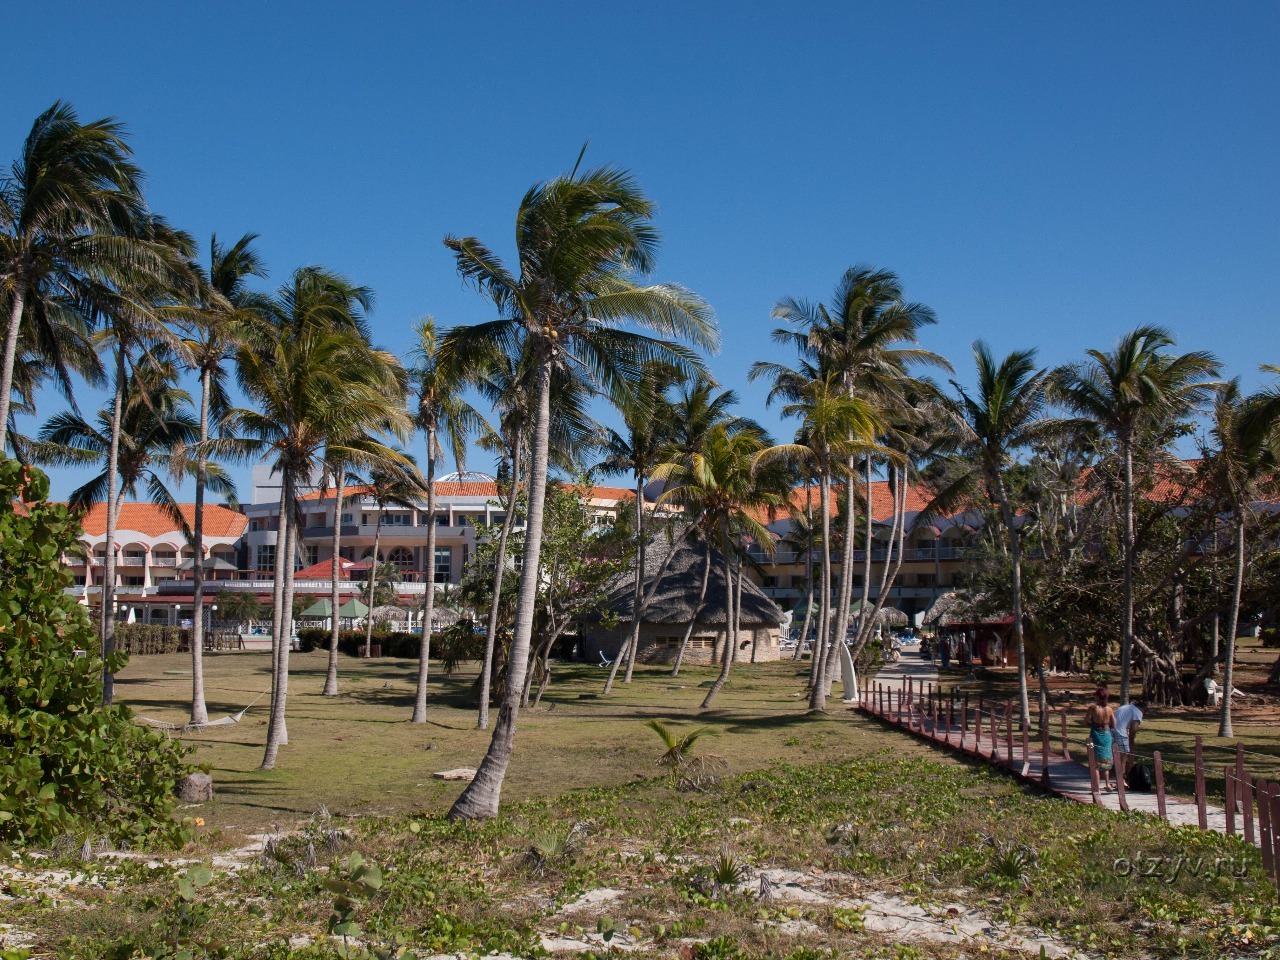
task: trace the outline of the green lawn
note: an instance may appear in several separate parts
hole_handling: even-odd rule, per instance
[[[419,726],[408,724],[417,665],[411,661],[341,659],[341,696],[320,697],[326,663],[324,652],[292,656],[288,713],[290,741],[273,772],[259,772],[266,729],[266,697],[235,726],[183,737],[214,775],[217,799],[199,810],[211,831],[222,831],[228,844],[242,834],[291,825],[323,806],[337,815],[445,812],[462,787],[432,778],[432,772],[477,765],[487,748],[491,732],[478,730],[469,691],[476,675],[474,665],[447,676],[436,670],[430,682],[429,723]],[[702,741],[704,749],[724,756],[733,772],[756,769],[776,760],[799,762],[845,758],[884,746],[910,754],[928,750],[896,734],[858,721],[834,698],[826,715],[807,716],[802,694],[807,672],[791,662],[739,666],[711,711],[699,711],[710,669],[687,669],[673,681],[667,668],[639,667],[631,685],[618,683],[608,698],[599,697],[607,672],[587,665],[557,666],[555,679],[539,709],[522,711],[505,797],[515,799],[625,782],[652,773],[662,745],[643,721],[657,717],[681,729],[705,725],[717,735]],[[189,659],[180,655],[136,657],[118,679],[117,696],[145,717],[183,721],[190,682]],[[270,685],[267,654],[226,653],[206,655],[206,688],[211,718],[238,711]]]

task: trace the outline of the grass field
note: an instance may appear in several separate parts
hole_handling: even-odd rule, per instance
[[[216,800],[200,809],[213,839],[235,844],[241,835],[290,825],[324,807],[343,816],[445,812],[462,787],[432,778],[433,772],[477,765],[487,748],[491,732],[478,730],[470,690],[476,675],[474,668],[431,676],[427,725],[408,724],[417,664],[403,660],[341,659],[341,696],[321,697],[327,655],[319,651],[292,656],[288,713],[290,739],[273,771],[259,771],[266,731],[266,697],[236,725],[184,737],[198,763],[208,764],[215,779]],[[521,712],[515,755],[503,799],[549,796],[584,788],[619,784],[652,773],[662,744],[643,721],[656,717],[680,730],[706,726],[716,735],[703,741],[703,749],[723,756],[734,773],[757,769],[779,759],[794,763],[842,759],[882,747],[912,753],[928,750],[856,719],[834,699],[827,715],[806,715],[803,693],[806,672],[789,662],[739,666],[710,711],[699,711],[710,669],[686,669],[674,680],[667,668],[639,667],[631,685],[618,683],[608,698],[599,697],[606,671],[587,665],[560,666],[540,708]],[[117,696],[143,716],[182,722],[190,692],[190,663],[185,655],[135,657],[117,680]],[[265,653],[206,654],[206,688],[211,718],[238,711],[270,686],[269,659]]]

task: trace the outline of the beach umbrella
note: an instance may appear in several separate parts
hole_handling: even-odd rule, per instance
[[[339,617],[348,618],[361,618],[366,616],[370,610],[364,603],[354,598],[344,603],[339,607],[338,612]]]

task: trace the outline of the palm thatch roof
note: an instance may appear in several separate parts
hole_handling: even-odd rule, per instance
[[[697,607],[705,556],[702,542],[692,545],[684,538],[673,546],[661,535],[651,540],[647,548],[644,588],[647,595],[668,553],[675,550],[656,592],[645,610],[644,622],[660,624],[686,624],[693,618]],[[741,623],[743,627],[777,627],[785,622],[785,614],[746,576],[743,580]],[[712,566],[705,599],[697,618],[698,623],[723,625],[727,621],[725,580],[722,555],[718,550],[710,549]],[[607,590],[610,609],[626,622],[632,618],[635,579],[633,571],[627,571],[614,580]]]

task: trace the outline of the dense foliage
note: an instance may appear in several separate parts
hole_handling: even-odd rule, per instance
[[[42,473],[25,469],[12,459],[0,458],[0,785],[0,843],[43,844],[67,834],[125,840],[149,834],[163,843],[182,843],[188,835],[187,825],[172,818],[175,784],[187,771],[180,746],[134,724],[126,707],[102,707],[102,662],[94,653],[99,645],[84,608],[63,589],[71,583],[70,571],[61,564],[61,554],[75,550],[78,525],[65,506],[47,503],[48,481]],[[119,670],[125,657],[117,652],[109,668]]]

